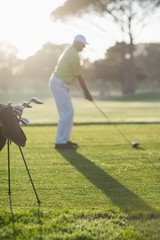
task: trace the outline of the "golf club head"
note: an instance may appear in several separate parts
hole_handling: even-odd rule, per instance
[[[24,101],[22,105],[23,108],[32,108],[32,106],[28,104],[28,103]]]
[[[25,125],[26,126],[30,125],[30,123],[28,119],[26,118],[20,118],[21,123]]]
[[[30,101],[31,102],[38,104],[43,104],[43,103],[40,99],[36,97],[32,97]]]
[[[13,111],[14,111],[16,115],[21,116],[23,112],[23,107],[21,106],[15,105],[17,106],[13,106]]]
[[[136,141],[134,142],[132,142],[131,145],[132,147],[137,148],[139,147],[140,143]]]

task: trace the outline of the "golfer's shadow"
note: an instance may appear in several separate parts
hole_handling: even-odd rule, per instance
[[[120,208],[121,210],[126,211],[142,211],[155,212],[155,210],[153,209],[148,205],[138,196],[123,185],[93,162],[81,154],[73,150],[58,150],[59,153],[82,174],[97,188],[101,190],[111,202]]]

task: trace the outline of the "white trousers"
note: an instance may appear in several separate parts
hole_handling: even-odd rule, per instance
[[[59,120],[58,125],[55,142],[57,144],[67,143],[67,140],[68,142],[70,138],[73,125],[74,110],[72,104],[68,85],[62,80],[52,75],[49,81],[49,85],[55,101],[57,108],[59,116]]]

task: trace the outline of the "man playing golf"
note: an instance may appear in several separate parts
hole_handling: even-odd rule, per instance
[[[78,53],[82,51],[85,47],[87,43],[86,38],[82,35],[76,35],[74,39],[73,44],[64,51],[60,57],[53,73],[50,79],[49,83],[51,91],[54,97],[59,115],[59,119],[58,126],[55,143],[55,149],[66,149],[70,148],[75,149],[78,147],[78,144],[71,142],[70,138],[73,125],[73,121],[74,111],[69,92],[69,85],[77,79],[83,91],[85,98],[90,101],[93,101],[92,97],[89,91],[81,74],[80,58]]]

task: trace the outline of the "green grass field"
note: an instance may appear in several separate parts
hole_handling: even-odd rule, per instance
[[[120,102],[106,101],[97,101],[96,102],[99,107],[104,111],[113,122],[129,123],[135,122],[141,123],[145,122],[154,123],[160,122],[160,102],[124,102],[118,101]],[[34,105],[32,109],[25,109],[24,116],[30,119],[32,124],[37,124],[35,123],[44,124],[56,124],[58,120],[57,110],[55,105],[53,99],[45,99],[43,105]],[[104,117],[96,108],[93,103],[82,99],[73,98],[73,103],[75,111],[75,115],[74,122],[77,123],[105,123],[108,121]]]
[[[66,150],[58,151],[54,149],[54,139],[56,132],[56,126],[46,125],[51,123],[52,116],[56,115],[53,123],[57,121],[56,111],[52,106],[51,102],[47,101],[46,107],[37,106],[33,109],[27,110],[25,117],[29,117],[30,123],[45,123],[46,126],[33,126],[23,128],[28,140],[25,148],[22,149],[32,176],[41,204],[39,207],[30,182],[22,159],[18,148],[15,144],[11,144],[10,148],[11,154],[11,199],[8,194],[7,159],[7,146],[0,152],[0,239],[54,239],[105,240],[160,240],[160,190],[159,192],[160,182],[159,172],[160,164],[159,148],[160,136],[160,124],[157,123],[160,116],[158,110],[159,103],[134,103],[128,104],[97,102],[100,106],[111,118],[114,122],[123,121],[123,117],[128,120],[123,124],[117,124],[117,127],[132,141],[139,141],[142,149],[137,150],[131,147],[112,125],[108,124],[102,124],[105,120],[98,112],[87,104],[78,103],[75,120],[80,123],[89,122],[101,124],[77,125],[73,128],[72,140],[77,142],[81,146],[77,151],[71,150]],[[143,124],[146,115],[152,113],[152,122],[149,117]],[[134,119],[133,123],[127,124],[129,122]],[[119,109],[118,114],[115,109]]]

